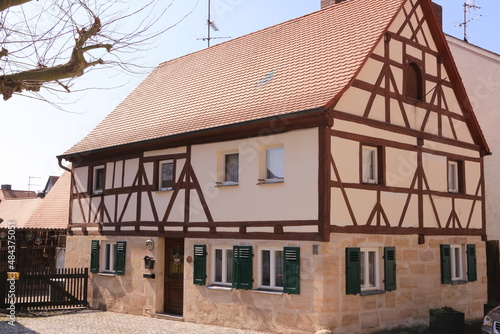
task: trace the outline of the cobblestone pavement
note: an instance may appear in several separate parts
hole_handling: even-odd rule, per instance
[[[8,319],[5,314],[0,314],[0,334],[72,334],[116,334],[120,333],[133,334],[154,334],[158,333],[167,334],[198,334],[202,333],[213,334],[265,334],[261,332],[197,324],[185,322],[145,317],[125,314],[92,310],[81,310],[77,311],[59,311],[32,313],[22,313],[17,316],[15,326],[8,325]]]

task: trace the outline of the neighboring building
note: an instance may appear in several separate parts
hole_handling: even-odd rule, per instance
[[[69,234],[67,241],[66,266],[91,268],[90,306],[112,311],[153,316],[159,313],[175,314],[188,321],[284,333],[310,333],[325,328],[337,333],[365,333],[429,323],[429,309],[449,306],[465,313],[466,320],[482,318],[486,294],[484,156],[490,152],[473,112],[430,0],[351,0],[159,65],[139,86],[84,139],[57,158],[72,162],[72,175]]]
[[[1,186],[0,193],[0,228],[4,228],[7,227],[8,222],[14,222],[17,228],[22,228],[29,218],[36,209],[42,200],[38,198],[36,192],[32,191],[12,190],[11,185],[5,184]]]
[[[7,259],[9,254],[9,227],[14,228],[15,234],[15,240],[10,240],[16,245],[15,253],[16,257],[15,269],[19,271],[52,269],[64,267],[64,249],[68,223],[69,202],[71,174],[66,171],[52,187],[43,200],[33,192],[3,190],[3,196],[10,196],[10,200],[6,198],[0,203],[0,217],[4,217],[0,229],[0,258]],[[7,270],[8,261],[1,261],[0,266],[0,271]],[[50,177],[48,183],[55,179]]]
[[[486,213],[487,223],[486,228],[488,239],[500,240],[500,177],[497,172],[500,165],[500,133],[497,127],[500,122],[500,55],[468,43],[450,36],[446,36],[452,53],[472,105],[487,140],[491,145],[492,156],[485,159],[486,199]]]
[[[489,251],[488,262],[489,274],[488,281],[489,301],[493,304],[500,304],[500,262],[499,258],[500,222],[500,178],[498,174],[500,163],[500,133],[497,127],[500,122],[500,55],[481,48],[450,36],[446,36],[447,40],[474,109],[487,140],[491,145],[492,156],[485,159],[485,189],[486,199],[485,203],[486,209],[486,228]]]

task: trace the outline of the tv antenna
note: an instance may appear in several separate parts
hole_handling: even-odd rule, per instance
[[[199,38],[198,39],[198,40],[207,41],[208,47],[210,47],[210,41],[213,39],[224,39],[231,38],[230,36],[226,37],[212,37],[211,34],[211,29],[212,29],[217,32],[219,30],[214,21],[211,21],[211,9],[210,0],[208,0],[208,9],[207,28],[207,37]]]
[[[31,186],[40,186],[40,184],[36,184],[32,183],[32,180],[35,179],[39,179],[42,177],[29,176],[28,189],[28,197],[30,193]]]
[[[467,36],[467,24],[472,21],[482,16],[483,15],[480,15],[470,19],[467,19],[467,13],[470,13],[471,10],[480,9],[481,7],[474,4],[474,0],[468,0],[463,4],[464,10],[464,21],[458,25],[458,27],[462,27],[463,25],[464,32],[464,36],[463,40],[468,43]]]

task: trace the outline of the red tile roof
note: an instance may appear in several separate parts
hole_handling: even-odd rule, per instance
[[[24,227],[27,228],[39,228],[64,229],[68,227],[69,212],[71,174],[65,171],[45,197],[42,202],[27,221]]]
[[[405,0],[350,0],[325,9],[161,64],[113,111],[88,135],[63,155],[67,155],[175,135],[193,131],[212,128],[326,106],[345,89],[356,74]]]
[[[12,190],[7,190],[1,189],[0,192],[0,199],[19,199],[36,198],[37,196],[36,192],[32,191]]]
[[[17,198],[13,199],[5,199],[0,202],[0,218],[3,222],[0,222],[0,228],[4,228],[8,227],[9,222],[15,222],[15,228],[23,228],[28,220],[32,214],[43,201],[41,198],[37,198],[36,195],[34,197],[21,199]]]

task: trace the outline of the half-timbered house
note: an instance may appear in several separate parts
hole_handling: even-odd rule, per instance
[[[145,315],[172,314],[189,321],[285,333],[308,333],[327,328],[337,333],[361,333],[428,323],[429,309],[449,306],[465,313],[466,319],[480,319],[486,298],[484,193],[483,158],[490,152],[476,119],[430,0],[349,1],[323,1],[323,10],[161,64],[85,138],[59,157],[72,163],[70,222],[66,259],[68,266],[91,266],[90,305],[107,310]]]

